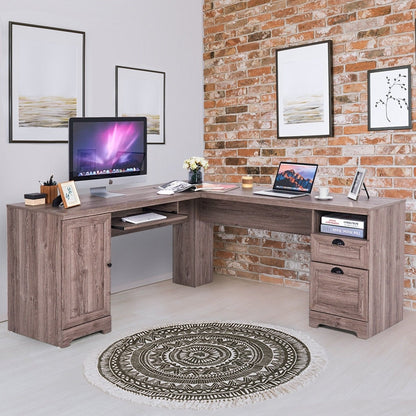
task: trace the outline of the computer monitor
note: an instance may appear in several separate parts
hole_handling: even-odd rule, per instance
[[[145,175],[147,171],[147,121],[145,117],[86,117],[82,118],[69,118],[69,180],[79,181],[140,175]],[[91,188],[91,193],[96,196],[109,197],[117,195],[106,192],[105,187]]]

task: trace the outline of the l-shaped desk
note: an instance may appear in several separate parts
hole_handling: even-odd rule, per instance
[[[8,233],[8,324],[9,330],[61,347],[68,346],[72,340],[98,331],[107,332],[111,330],[110,288],[111,248],[111,237],[167,225],[173,225],[173,282],[194,287],[211,282],[213,273],[213,224],[242,226],[311,236],[310,295],[309,322],[311,326],[325,325],[355,332],[360,338],[368,338],[402,320],[403,305],[405,201],[399,199],[364,197],[358,201],[352,201],[344,195],[335,195],[331,201],[317,201],[313,195],[294,199],[286,199],[255,195],[249,190],[238,189],[227,192],[185,192],[172,195],[158,195],[155,185],[121,190],[122,196],[107,199],[91,196],[81,196],[81,205],[70,209],[54,208],[49,205],[30,207],[21,203],[7,206]],[[319,233],[321,216],[332,212],[364,215],[367,220],[367,233],[365,239]],[[168,218],[152,223],[128,224],[121,221],[121,217],[148,210],[163,212]]]

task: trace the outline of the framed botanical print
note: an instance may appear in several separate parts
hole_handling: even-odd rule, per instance
[[[14,143],[21,142],[68,142],[68,121],[70,117],[84,116],[85,32],[14,22],[9,22],[9,141]]]
[[[332,40],[285,48],[276,51],[277,113],[278,138],[306,137],[331,137],[333,133],[332,62]]]
[[[166,76],[164,72],[127,67],[120,66],[116,66],[116,81],[115,96],[116,94],[115,112],[117,117],[134,116],[143,116],[147,118],[147,144],[165,144],[165,80]]]
[[[377,69],[368,71],[367,75],[368,87],[368,130],[408,129],[412,128],[411,103],[411,65],[389,68]]]
[[[75,182],[73,181],[69,181],[67,182],[59,183],[58,186],[64,207],[67,208],[80,205],[80,200],[75,186]]]

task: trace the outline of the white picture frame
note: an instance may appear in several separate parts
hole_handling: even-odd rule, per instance
[[[362,168],[357,168],[351,187],[349,191],[348,196],[349,199],[358,200],[358,198],[364,182],[365,172],[366,174],[366,169]]]
[[[121,66],[116,66],[115,107],[115,115],[118,117],[129,117],[142,116],[147,118],[147,144],[165,144],[165,90],[166,76],[165,72],[143,69]]]
[[[84,117],[85,86],[85,32],[10,21],[9,26],[9,142],[14,143],[21,142],[25,143],[30,142],[54,143],[68,141],[68,121],[70,117]]]

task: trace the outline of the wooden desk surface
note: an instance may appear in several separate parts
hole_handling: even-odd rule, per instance
[[[115,191],[124,195],[118,197],[104,198],[89,195],[80,195],[81,205],[70,209],[56,208],[49,205],[43,206],[28,207],[21,203],[10,205],[17,207],[33,210],[41,210],[54,215],[62,216],[66,219],[82,217],[88,215],[96,215],[102,213],[111,213],[126,210],[195,199],[203,199],[257,204],[267,206],[275,206],[301,209],[343,212],[357,214],[366,214],[372,210],[400,203],[404,204],[405,200],[389,198],[367,197],[363,194],[358,201],[353,201],[343,194],[332,194],[333,200],[323,201],[315,199],[316,191],[308,196],[290,199],[264,196],[253,194],[253,190],[269,189],[265,187],[256,186],[251,190],[244,190],[240,188],[224,193],[212,191],[203,191],[195,192],[187,191],[171,195],[157,195],[157,184],[148,186],[126,188]]]
[[[223,199],[229,201],[235,200],[235,201],[255,203],[265,205],[273,205],[311,210],[312,209],[330,211],[344,212],[360,214],[365,214],[371,210],[384,206],[394,205],[400,201],[404,203],[406,201],[399,199],[371,197],[369,199],[363,194],[358,201],[353,201],[343,194],[332,194],[333,199],[324,201],[315,198],[318,194],[316,191],[309,195],[290,199],[258,195],[252,192],[263,189],[270,189],[270,187],[262,187],[258,186],[253,188],[253,190],[245,190],[240,188],[226,193],[210,192],[200,192],[203,198],[212,198],[218,200]]]

